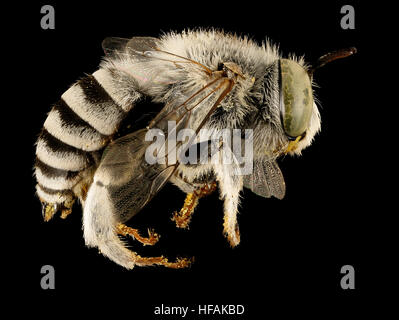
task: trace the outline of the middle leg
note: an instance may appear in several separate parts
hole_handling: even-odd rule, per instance
[[[199,189],[187,194],[183,207],[179,212],[175,211],[171,221],[176,221],[176,226],[179,228],[187,229],[191,220],[193,213],[195,208],[198,204],[199,199],[203,197],[212,193],[217,187],[217,182],[213,182],[205,185]]]

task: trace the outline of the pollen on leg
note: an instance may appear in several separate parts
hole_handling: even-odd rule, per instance
[[[188,267],[194,262],[194,258],[177,258],[175,262],[170,262],[167,258],[163,256],[153,257],[143,257],[136,253],[136,252],[129,250],[125,248],[129,253],[132,265],[132,268],[134,265],[141,266],[156,266],[156,265],[174,269],[179,269]]]
[[[163,266],[169,268],[178,269],[185,268],[190,266],[194,260],[194,258],[188,259],[190,258],[179,258],[174,262],[169,262],[168,259],[163,256],[157,257],[142,257],[136,254],[135,259],[135,264],[141,266],[147,266],[158,265]]]
[[[127,226],[121,223],[120,222],[117,226],[117,233],[121,235],[125,236],[129,235],[144,245],[153,245],[158,242],[160,236],[152,230],[148,229],[148,237],[145,237],[141,236],[138,230]]]
[[[73,201],[64,202],[61,207],[60,209],[61,211],[61,216],[59,216],[63,219],[66,219],[68,215],[72,213],[72,207],[74,203],[75,199],[71,200]]]
[[[175,221],[178,228],[182,228],[184,229],[188,228],[189,224],[191,220],[194,209],[197,206],[198,202],[198,197],[195,192],[187,194],[183,207],[179,212],[175,211],[172,218],[172,221]]]
[[[66,208],[62,210],[61,213],[60,217],[63,219],[66,219],[68,215],[72,213],[72,208]]]
[[[176,227],[186,229],[188,228],[195,208],[198,204],[199,199],[203,197],[212,193],[217,187],[217,183],[214,182],[208,185],[207,184],[198,190],[196,190],[192,193],[187,194],[183,207],[179,212],[175,211],[171,220],[176,222]]]
[[[42,215],[45,222],[48,222],[54,216],[58,209],[58,205],[56,204],[47,203],[43,201],[42,202]]]

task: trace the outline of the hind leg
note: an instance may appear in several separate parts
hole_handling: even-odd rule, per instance
[[[138,255],[135,255],[135,264],[139,266],[153,266],[157,265],[162,266],[169,268],[175,269],[179,269],[188,267],[192,263],[194,259],[182,258],[177,258],[175,262],[169,262],[168,259],[162,256],[158,257],[142,257]]]
[[[97,184],[94,184],[90,187],[84,207],[83,216],[83,229],[86,246],[98,248],[101,253],[116,263],[128,269],[132,269],[135,266],[147,266],[158,265],[170,268],[183,268],[189,266],[192,260],[190,259],[178,259],[174,262],[169,262],[168,259],[162,256],[158,257],[142,257],[126,247],[126,243],[119,238],[118,234],[130,235],[142,242],[146,244],[152,244],[156,242],[157,236],[152,234],[147,238],[141,237],[135,229],[125,226],[118,220],[118,216],[113,213],[113,206],[111,202],[105,200],[107,197],[106,189]]]
[[[127,226],[121,223],[120,222],[117,226],[117,233],[123,236],[125,236],[130,235],[130,236],[144,245],[153,245],[158,242],[160,236],[152,230],[148,229],[148,237],[144,237],[140,235],[138,230]]]
[[[175,262],[171,262],[163,256],[157,257],[143,257],[132,251],[131,250],[131,254],[134,261],[135,265],[140,266],[153,266],[157,265],[164,266],[169,268],[178,269],[188,267],[191,263],[193,259],[182,258],[178,258]],[[159,239],[159,235],[155,233],[151,230],[148,230],[149,237],[147,238],[140,236],[138,230],[127,226],[121,223],[117,224],[117,233],[124,236],[130,235],[136,240],[140,242],[144,245],[154,245]]]
[[[48,203],[43,200],[40,199],[42,206],[42,216],[45,222],[47,222],[52,219],[52,218],[59,210],[61,213],[60,218],[65,219],[72,211],[72,207],[75,200],[67,201],[63,203]]]

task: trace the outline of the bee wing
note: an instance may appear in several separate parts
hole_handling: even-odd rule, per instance
[[[146,148],[153,142],[145,140],[146,129],[143,129],[127,135],[116,140],[109,145],[104,152],[100,165],[96,172],[97,184],[102,184],[107,190],[108,198],[112,205],[115,214],[119,216],[122,222],[127,220],[142,209],[146,204],[163,186],[167,182],[177,166],[177,164],[168,166],[163,166],[159,164],[151,165],[145,161],[145,154]]]
[[[273,196],[279,199],[284,198],[286,189],[285,184],[284,178],[276,160],[258,159],[254,161],[253,174],[244,176],[244,186],[249,189],[256,194],[266,198]]]
[[[171,139],[176,136],[176,130],[187,128],[189,124],[191,129],[198,133],[215,109],[232,88],[233,82],[223,77],[213,81],[210,81],[208,85],[196,92],[183,102],[176,99],[164,107],[155,119],[151,122],[150,126],[146,128],[120,138],[111,143],[105,150],[101,161],[95,175],[94,182],[101,187],[106,187],[108,199],[113,208],[114,214],[120,216],[121,221],[126,221],[142,209],[165,184],[175,171],[179,164],[178,160],[180,156],[176,154],[173,161],[170,153],[176,153],[177,148],[183,143],[176,141],[176,148],[166,150],[165,143],[156,151],[157,159],[164,158],[163,164],[156,163],[151,165],[146,158],[146,150],[154,142],[145,140],[145,136],[149,129],[157,129],[168,134],[167,138]],[[197,114],[198,121],[190,122],[191,114],[201,108],[201,113]],[[168,122],[173,120],[177,123],[169,133]],[[189,146],[196,140],[194,135],[187,145]],[[185,152],[186,148],[178,152]]]
[[[212,70],[198,62],[193,60],[161,49],[162,45],[161,41],[159,39],[151,37],[134,37],[130,39],[113,37],[108,37],[103,40],[102,46],[106,55],[113,58],[128,58],[134,61],[137,61],[141,63],[149,62],[150,63],[154,61],[162,62],[171,67],[177,68],[182,67],[183,64],[188,64],[209,75],[212,75]]]
[[[130,38],[108,37],[103,40],[102,45],[103,50],[106,55],[110,57],[117,57],[120,55],[133,54],[142,55],[148,51],[154,51],[159,45],[159,41],[157,38],[149,37],[138,37]]]

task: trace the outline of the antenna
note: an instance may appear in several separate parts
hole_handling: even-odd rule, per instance
[[[328,63],[338,59],[349,57],[357,52],[357,49],[354,47],[349,47],[351,48],[340,49],[326,54],[318,58],[318,59],[314,67],[311,68],[308,72],[310,78],[312,78],[314,72]]]

